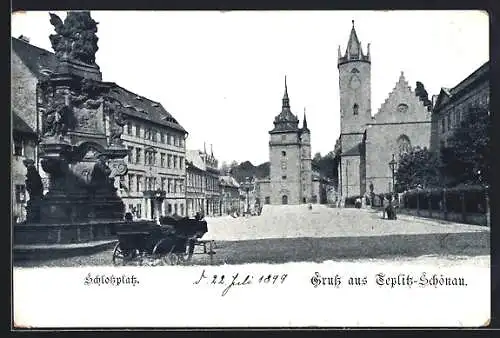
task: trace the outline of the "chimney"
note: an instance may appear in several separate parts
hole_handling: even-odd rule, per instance
[[[31,40],[27,37],[23,35],[20,35],[18,39],[23,41],[27,43],[31,42],[29,41]]]

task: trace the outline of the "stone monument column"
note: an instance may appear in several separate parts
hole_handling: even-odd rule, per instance
[[[57,33],[49,36],[58,61],[55,72],[41,82],[42,99],[47,108],[42,118],[42,131],[40,147],[41,166],[49,175],[49,189],[40,202],[40,222],[59,224],[98,220],[123,220],[124,206],[113,184],[114,177],[127,174],[127,167],[123,159],[127,154],[127,148],[122,144],[121,135],[125,122],[122,103],[112,95],[113,84],[102,82],[102,77],[99,67],[95,62],[95,54],[97,50],[97,24],[91,17],[89,11],[69,12],[64,22],[57,16],[51,13],[51,22]],[[106,130],[105,120],[110,120],[110,129]]]

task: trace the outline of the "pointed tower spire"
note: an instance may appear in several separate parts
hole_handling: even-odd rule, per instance
[[[210,145],[211,151],[211,155],[213,158],[213,144]]]
[[[346,51],[346,55],[351,58],[359,58],[361,51],[361,47],[360,42],[357,36],[354,24],[354,20],[352,20],[352,27],[347,47]]]
[[[357,60],[366,61],[370,62],[369,50],[366,56],[363,52],[360,40],[358,38],[354,24],[354,20],[352,20],[352,26],[348,42],[344,56],[339,57],[339,64]]]
[[[285,108],[290,108],[289,99],[287,89],[287,77],[285,74],[285,88],[284,95],[282,101],[282,107]]]
[[[304,107],[303,121],[303,125],[302,129],[304,130],[308,130],[307,124],[306,113],[306,107]]]

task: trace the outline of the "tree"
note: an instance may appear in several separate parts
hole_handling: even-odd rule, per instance
[[[491,163],[490,154],[490,136],[492,129],[491,117],[486,109],[475,107],[468,110],[464,119],[449,138],[446,146],[442,148],[441,154],[442,166],[442,172],[447,180],[447,185],[454,186],[462,183],[467,184],[488,183]]]
[[[440,186],[440,170],[438,156],[431,152],[426,148],[415,147],[410,152],[402,154],[399,160],[397,170],[395,173],[396,187],[396,191],[399,192],[415,188],[419,186],[423,188],[434,187]]]

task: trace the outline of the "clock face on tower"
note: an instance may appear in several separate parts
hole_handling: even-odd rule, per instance
[[[359,79],[356,75],[355,75],[351,77],[350,86],[352,89],[356,89],[360,87],[361,83]]]

